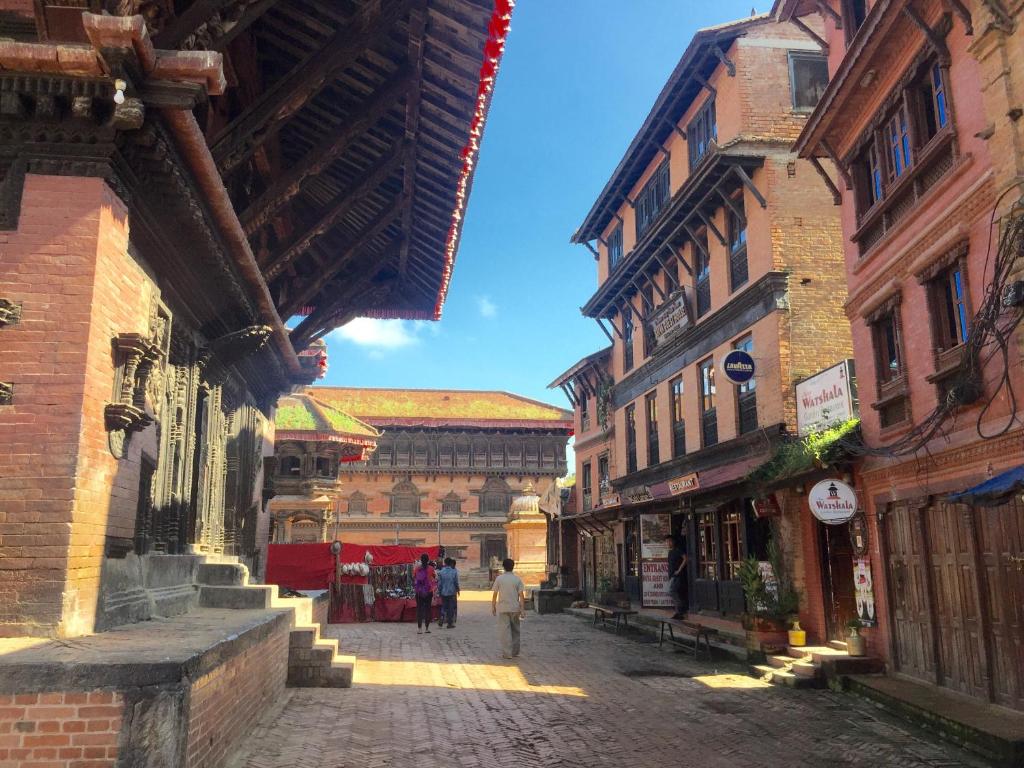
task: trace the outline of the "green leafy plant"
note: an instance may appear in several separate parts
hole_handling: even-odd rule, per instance
[[[758,484],[771,484],[812,470],[827,467],[844,456],[844,445],[856,440],[860,423],[859,419],[850,419],[835,426],[809,435],[801,439],[792,439],[779,445],[771,458],[748,475],[748,480]]]
[[[846,628],[849,630],[859,630],[864,627],[863,623],[858,617],[854,617],[849,619],[846,623]]]
[[[774,540],[769,540],[767,547],[768,562],[771,564],[774,577],[773,582],[766,582],[760,568],[760,563],[755,556],[748,557],[741,563],[738,573],[738,577],[744,592],[749,613],[754,616],[785,621],[799,612],[799,592],[794,586],[785,565],[781,549],[777,546]]]

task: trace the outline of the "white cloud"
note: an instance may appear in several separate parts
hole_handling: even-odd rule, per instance
[[[477,297],[477,304],[481,316],[485,318],[492,318],[496,316],[498,311],[497,305],[487,296]]]
[[[366,347],[378,353],[382,351],[403,348],[419,343],[419,334],[423,324],[418,322],[394,319],[385,320],[368,318],[356,318],[331,333],[332,336],[349,341],[359,346]]]

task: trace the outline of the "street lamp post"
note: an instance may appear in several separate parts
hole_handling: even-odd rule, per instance
[[[443,505],[439,506],[437,516],[437,538],[439,550],[442,545],[442,521]]]

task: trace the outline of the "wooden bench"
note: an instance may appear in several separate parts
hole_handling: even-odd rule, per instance
[[[717,630],[708,628],[696,622],[667,618],[660,618],[659,648],[664,644],[666,627],[669,633],[671,642],[692,653],[695,658],[699,658],[701,643],[703,637],[707,658],[711,658],[710,636],[717,635]],[[682,636],[687,636],[693,639],[693,645],[682,642],[682,637],[677,638],[674,630],[679,630]]]
[[[613,618],[616,633],[618,634],[621,626],[629,628],[628,621],[629,616],[634,616],[638,614],[638,611],[614,606],[598,605],[590,605],[595,610],[594,623],[595,627],[599,617],[602,622],[602,626],[605,626],[608,618]]]

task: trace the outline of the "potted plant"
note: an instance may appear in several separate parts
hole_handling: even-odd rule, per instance
[[[784,567],[781,550],[770,540],[767,548],[773,579],[766,581],[766,574],[756,557],[750,556],[741,564],[738,575],[746,599],[747,611],[743,617],[743,625],[747,633],[747,649],[755,654],[778,650],[791,639],[786,627],[799,610],[799,593],[793,586]],[[800,640],[806,641],[805,634],[798,626],[794,629],[804,635]]]
[[[862,622],[859,618],[855,617],[846,622],[846,626],[849,631],[849,635],[846,640],[847,650],[850,656],[864,656],[866,652],[866,647],[865,638],[860,635],[860,629],[864,626]]]

